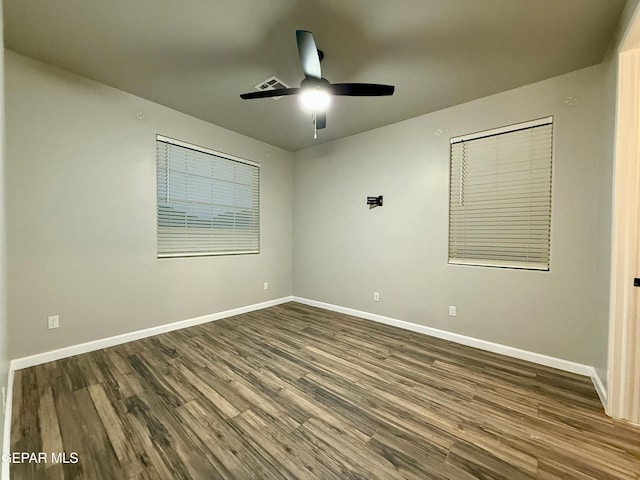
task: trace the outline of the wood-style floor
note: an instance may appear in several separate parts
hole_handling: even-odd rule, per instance
[[[12,464],[11,479],[339,479],[381,479],[444,480],[505,479],[577,480],[640,479],[640,430],[606,418],[589,379],[390,327],[294,303],[279,306],[22,370],[15,373],[11,443],[13,452],[46,452],[47,463]],[[51,453],[66,453],[67,462],[77,453],[78,463],[51,463]]]

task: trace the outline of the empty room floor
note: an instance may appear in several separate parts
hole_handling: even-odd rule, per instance
[[[45,452],[48,462],[11,464],[11,479],[401,479],[424,480],[516,479],[640,480],[640,430],[606,417],[590,379],[423,335],[295,303],[290,303],[45,364],[15,372],[11,440],[12,452]]]

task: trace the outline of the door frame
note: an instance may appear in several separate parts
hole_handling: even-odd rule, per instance
[[[613,185],[612,235],[609,335],[607,401],[606,410],[610,416],[640,425],[640,288],[632,286],[634,277],[640,276],[640,78],[640,7],[638,7],[627,30],[627,34],[618,51],[618,75]]]

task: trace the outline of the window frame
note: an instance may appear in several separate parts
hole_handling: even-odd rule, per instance
[[[158,259],[196,257],[205,257],[260,254],[261,241],[261,164],[243,158],[196,145],[159,134],[157,134],[155,143],[156,149],[156,253]],[[256,169],[257,179],[255,188],[250,184],[246,184],[250,187],[252,204],[257,202],[257,207],[250,209],[254,214],[256,222],[255,233],[256,238],[255,242],[256,248],[246,249],[230,249],[170,252],[162,251],[160,237],[162,228],[167,228],[161,226],[161,214],[160,209],[161,203],[160,186],[160,161],[159,148],[160,142],[211,157],[213,163],[217,157],[220,161],[232,162],[245,165]],[[215,181],[222,182],[221,178],[211,178],[211,189]],[[213,208],[220,205],[212,202],[207,205]],[[189,250],[196,250],[192,246]],[[194,174],[185,173],[185,176]],[[234,227],[234,232],[238,229]]]

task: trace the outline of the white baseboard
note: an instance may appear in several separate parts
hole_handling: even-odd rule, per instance
[[[2,441],[2,453],[9,453],[11,449],[10,440],[12,409],[12,397],[13,387],[14,371],[10,368],[8,373],[6,397],[6,404],[4,414],[3,436]],[[0,471],[0,477],[3,480],[10,480],[10,462],[3,462]]]
[[[294,296],[293,301],[308,305],[350,315],[420,333],[499,354],[532,362],[538,364],[593,378],[597,376],[593,367],[586,365],[541,354],[458,334],[380,315],[339,306]],[[604,389],[601,383],[603,393]]]
[[[284,297],[277,299],[203,316],[171,323],[101,339],[28,356],[11,360],[10,365],[10,371],[14,371],[76,355],[86,353],[156,335],[197,325],[281,304],[292,301],[293,297]]]
[[[591,378],[596,391],[606,412],[607,410],[607,392],[603,381],[595,368],[592,368]]]

